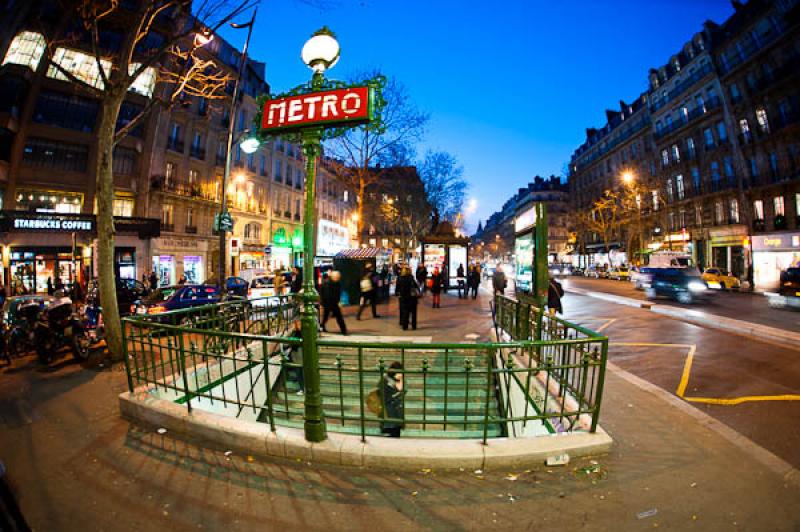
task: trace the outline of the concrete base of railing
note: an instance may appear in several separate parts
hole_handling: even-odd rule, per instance
[[[611,437],[598,426],[597,433],[579,432],[527,438],[491,438],[485,446],[480,440],[368,437],[366,444],[357,436],[329,432],[327,441],[315,443],[306,441],[302,430],[279,427],[273,433],[268,424],[237,419],[194,409],[190,414],[185,406],[155,397],[145,390],[132,393],[126,392],[119,395],[121,414],[128,419],[158,428],[163,428],[214,446],[260,456],[271,456],[349,466],[361,466],[397,470],[417,470],[423,468],[450,469],[483,469],[538,466],[550,456],[567,453],[572,457],[594,455],[608,452],[612,443]]]

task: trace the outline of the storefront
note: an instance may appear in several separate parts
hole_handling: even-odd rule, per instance
[[[152,242],[152,267],[158,277],[160,286],[175,285],[182,276],[189,283],[203,283],[206,279],[206,269],[208,265],[208,241],[199,239],[163,238],[154,238]]]
[[[709,241],[710,253],[707,255],[710,259],[710,266],[717,267],[724,271],[729,272],[740,278],[745,278],[746,272],[747,236],[743,227],[734,227],[729,229],[717,230],[711,230],[709,233]]]
[[[754,278],[755,289],[761,291],[776,290],[779,284],[780,273],[790,267],[800,267],[800,232],[778,233],[753,236]]]

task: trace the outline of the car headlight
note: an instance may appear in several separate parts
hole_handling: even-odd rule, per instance
[[[691,282],[688,284],[688,288],[690,291],[699,292],[704,291],[708,288],[707,287],[704,283],[696,282]]]

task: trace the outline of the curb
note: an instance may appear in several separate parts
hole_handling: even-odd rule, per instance
[[[486,446],[476,439],[439,439],[370,437],[364,443],[359,436],[329,432],[326,441],[315,443],[306,441],[302,430],[277,426],[273,433],[268,424],[241,420],[195,409],[190,414],[187,408],[169,401],[156,398],[146,392],[125,392],[119,395],[120,414],[126,419],[165,429],[220,446],[254,455],[314,461],[328,464],[408,471],[424,468],[449,469],[469,468],[474,469],[502,468],[541,465],[548,457],[565,453],[571,457],[592,456],[607,453],[612,445],[612,438],[599,426],[596,433],[571,433],[529,438],[492,438]]]
[[[587,296],[617,304],[643,309],[702,327],[729,332],[749,338],[776,344],[795,350],[800,350],[800,334],[777,328],[711,314],[700,315],[697,311],[643,301],[623,296],[618,296],[606,293],[572,287],[564,289],[565,291]],[[714,320],[709,320],[710,316]]]

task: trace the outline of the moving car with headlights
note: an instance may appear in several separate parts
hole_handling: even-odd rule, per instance
[[[771,307],[778,308],[790,308],[800,310],[800,267],[791,267],[781,272],[780,277],[778,293],[764,293],[768,298],[768,303]]]
[[[630,277],[630,273],[628,268],[624,266],[617,267],[612,267],[609,271],[608,278],[614,280],[628,281]]]
[[[170,311],[217,303],[220,301],[220,291],[216,285],[206,284],[198,285],[181,285],[161,287],[154,291],[149,295],[135,304],[135,314],[158,314]]]
[[[683,304],[689,304],[700,301],[707,300],[710,296],[707,284],[695,269],[691,268],[652,268],[648,273],[649,279],[644,282],[645,294],[648,299],[654,299],[658,297],[664,297],[675,300]]]
[[[589,266],[589,268],[585,270],[584,276],[598,279],[603,278],[608,278],[608,270],[606,265],[598,265],[594,264]]]
[[[738,290],[741,285],[740,280],[729,272],[728,273],[724,272],[718,268],[706,268],[702,275],[703,280],[708,284],[709,288],[725,290]]]

